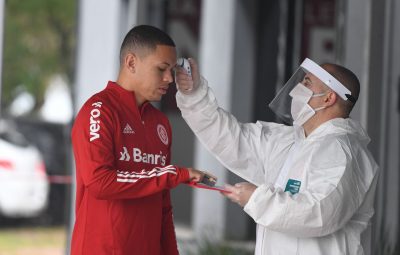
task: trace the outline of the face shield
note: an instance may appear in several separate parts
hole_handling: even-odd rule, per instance
[[[311,60],[306,58],[295,72],[287,82],[277,94],[275,98],[271,102],[269,106],[274,113],[280,118],[284,121],[289,124],[293,124],[293,118],[291,114],[291,110],[292,98],[289,94],[297,84],[302,83],[304,78],[306,74],[310,73],[319,79],[326,85],[331,89],[337,93],[344,101],[350,99],[353,103],[354,98],[351,96],[351,92],[341,83],[324,69],[320,66]]]

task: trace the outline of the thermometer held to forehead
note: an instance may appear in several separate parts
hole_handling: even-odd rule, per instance
[[[191,76],[191,71],[190,64],[188,60],[189,59],[183,58],[179,58],[177,61],[177,65],[184,68],[188,74],[189,75]]]

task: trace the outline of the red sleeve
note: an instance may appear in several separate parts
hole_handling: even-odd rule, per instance
[[[161,244],[162,250],[161,254],[164,255],[179,255],[177,245],[173,219],[172,209],[170,197],[170,191],[166,189],[163,193],[163,210],[162,212],[163,216],[162,223],[162,227]]]
[[[72,132],[72,140],[75,159],[77,167],[77,174],[92,195],[99,199],[125,199],[142,197],[157,193],[163,190],[172,188],[189,179],[189,174],[187,169],[174,166],[158,167],[151,169],[144,169],[141,171],[131,171],[134,169],[129,169],[129,171],[123,171],[116,169],[114,165],[115,159],[113,136],[113,119],[112,112],[101,102],[94,102],[94,101],[85,105],[77,117]]]

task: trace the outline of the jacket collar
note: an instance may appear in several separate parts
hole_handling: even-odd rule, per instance
[[[134,102],[132,103],[137,106],[136,98],[135,96],[135,92],[133,91],[129,91],[125,89],[121,86],[115,82],[109,80],[106,88],[109,89],[117,94],[121,99]],[[150,103],[147,101],[146,101],[139,107],[137,107],[142,114],[143,112],[143,111]]]
[[[116,93],[119,97],[133,97],[136,104],[135,93],[134,91],[129,91],[125,89],[121,86],[115,82],[109,80],[106,88],[111,90]]]

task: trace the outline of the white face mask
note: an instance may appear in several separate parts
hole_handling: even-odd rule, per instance
[[[293,120],[293,125],[301,126],[313,116],[316,112],[327,107],[321,107],[314,109],[309,105],[308,106],[308,101],[313,97],[317,97],[326,95],[326,93],[315,94],[309,89],[299,82],[291,91],[289,94],[292,98],[291,109],[291,113]]]

